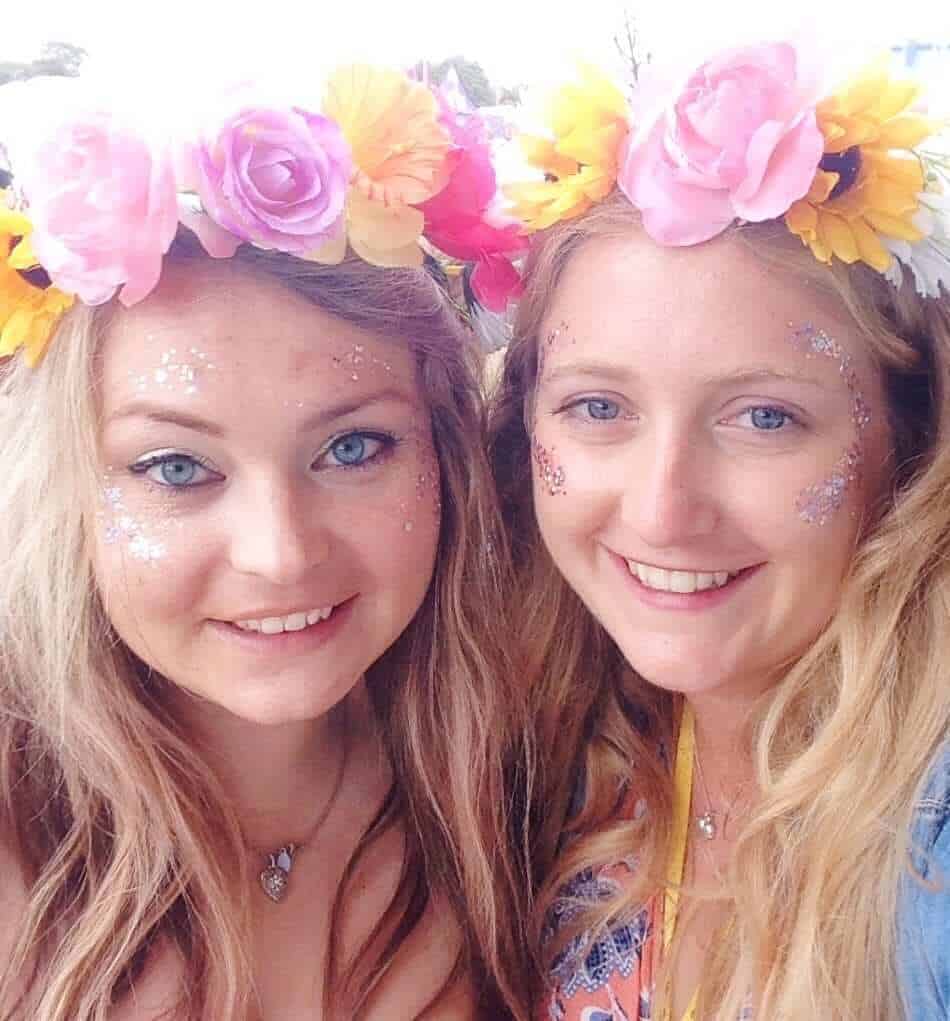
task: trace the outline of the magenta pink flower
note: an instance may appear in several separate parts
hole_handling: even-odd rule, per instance
[[[352,170],[351,151],[338,126],[331,119],[300,109],[245,108],[225,120],[199,144],[188,146],[183,153],[182,180],[196,189],[211,225],[201,214],[183,211],[182,221],[194,229],[211,256],[230,256],[241,241],[298,255],[309,254],[340,233],[346,193]]]
[[[58,289],[78,296],[85,304],[98,305],[108,301],[120,287],[119,300],[127,307],[145,298],[158,283],[163,257],[170,246],[177,228],[176,188],[170,157],[165,150],[157,150],[109,114],[91,113],[66,121],[39,146],[22,182],[34,228],[31,238],[36,256]]]
[[[418,207],[425,216],[425,238],[450,257],[476,263],[470,282],[475,294],[484,307],[503,313],[510,299],[521,292],[521,280],[510,258],[525,251],[528,244],[518,224],[494,222],[490,211],[497,193],[497,183],[484,125],[476,115],[456,114],[441,95],[437,94],[442,110],[440,121],[449,132],[455,148],[449,156],[454,165],[448,182],[442,190]]]
[[[691,74],[682,90],[668,98],[666,108],[638,128],[625,152],[617,184],[641,213],[645,229],[655,241],[668,245],[688,245],[710,239],[736,219],[763,221],[780,216],[809,190],[823,152],[823,137],[817,125],[811,83],[807,81],[794,46],[778,42],[729,51],[708,62]]]

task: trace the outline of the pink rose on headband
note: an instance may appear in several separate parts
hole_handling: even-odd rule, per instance
[[[58,289],[78,296],[85,304],[98,305],[108,301],[121,286],[118,298],[126,307],[143,299],[158,284],[163,259],[177,231],[176,187],[169,153],[150,144],[117,119],[104,113],[87,113],[61,124],[37,149],[22,182],[33,224],[32,245],[38,259]]]
[[[628,144],[617,183],[641,213],[645,229],[655,241],[668,245],[689,245],[713,238],[737,218],[761,222],[781,215],[809,190],[823,152],[823,137],[816,123],[814,90],[794,46],[778,42],[729,51],[700,66],[653,117],[648,117]]]
[[[351,150],[336,123],[326,117],[298,108],[246,107],[224,119],[198,143],[185,148],[181,172],[184,185],[196,189],[207,217],[183,209],[182,221],[196,232],[210,255],[229,257],[243,240],[261,247],[306,256],[340,233],[347,188],[352,170]]]

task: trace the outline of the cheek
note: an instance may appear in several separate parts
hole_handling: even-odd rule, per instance
[[[562,550],[568,552],[571,545],[580,545],[593,533],[598,532],[617,511],[631,482],[629,471],[625,469],[622,457],[609,455],[606,451],[583,446],[543,426],[535,430],[531,445],[533,497],[536,516],[543,539],[557,558]]]
[[[417,590],[421,584],[424,589],[431,574],[439,539],[441,519],[440,474],[437,457],[430,441],[413,442],[410,456],[389,474],[385,484],[370,495],[354,488],[340,507],[340,512],[346,515],[345,530],[351,539],[347,544],[353,556],[362,559],[378,575],[386,574],[408,589]]]
[[[96,516],[94,564],[97,581],[110,617],[121,634],[131,626],[140,631],[150,629],[151,622],[164,621],[190,607],[197,600],[213,545],[207,529],[192,521],[187,528],[174,512],[153,498],[145,498],[133,488],[110,483],[104,490],[101,507]]]

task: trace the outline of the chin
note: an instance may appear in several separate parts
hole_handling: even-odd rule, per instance
[[[718,657],[710,658],[708,643],[697,649],[692,649],[678,643],[675,648],[667,648],[656,650],[645,650],[642,643],[631,648],[620,647],[627,662],[641,677],[652,685],[666,691],[688,694],[712,690],[721,686],[725,680],[723,665]]]
[[[355,685],[353,683],[314,690],[312,679],[306,687],[293,690],[269,690],[265,692],[248,693],[246,698],[230,699],[225,703],[218,703],[230,714],[248,723],[266,727],[288,725],[321,718],[343,699]]]

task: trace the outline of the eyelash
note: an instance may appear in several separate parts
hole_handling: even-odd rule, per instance
[[[190,482],[182,485],[178,485],[149,476],[151,482],[165,489],[176,490],[196,488],[206,485],[210,482],[220,480],[221,476],[201,457],[176,451],[166,451],[153,454],[129,466],[129,471],[135,475],[147,475],[151,469],[175,462],[189,462],[214,477],[194,483]]]
[[[631,414],[625,414],[622,410],[618,401],[602,396],[592,395],[574,399],[566,403],[556,410],[556,414],[566,413],[577,420],[587,424],[613,423],[619,420],[626,420],[636,417]],[[590,414],[582,414],[579,409],[594,404],[608,405],[616,409],[616,414],[610,417],[600,418]]]
[[[558,414],[566,412],[586,424],[612,423],[620,419],[628,419],[635,416],[628,414],[623,414],[617,401],[601,396],[586,396],[574,400],[562,406],[557,412]],[[732,421],[760,410],[776,413],[784,418],[781,426],[772,430],[752,427],[751,431],[763,433],[788,431],[788,427],[799,427],[803,424],[797,415],[782,406],[770,404],[750,406],[732,417]],[[616,413],[609,417],[598,417],[589,413],[583,414],[579,409],[594,404],[608,405],[616,409]]]
[[[154,484],[171,491],[198,488],[215,481],[220,481],[222,477],[208,462],[198,456],[177,451],[163,451],[151,455],[129,466],[129,471],[135,475],[147,475],[151,469],[175,462],[188,462],[212,476],[197,482],[178,484],[149,476]],[[399,440],[391,434],[361,430],[352,430],[332,438],[313,463],[316,467],[323,459],[331,456],[334,449],[344,441],[356,437],[378,443],[379,448],[360,461],[352,464],[332,463],[326,467],[347,471],[366,469],[391,453]]]
[[[333,437],[313,464],[317,465],[324,458],[330,456],[334,448],[346,440],[357,437],[363,440],[375,441],[380,444],[379,449],[360,462],[352,464],[332,464],[328,467],[346,471],[365,469],[386,458],[394,449],[400,440],[390,433],[361,430],[352,430]]]
[[[761,433],[767,433],[771,432],[778,433],[788,431],[789,427],[794,428],[801,427],[803,423],[796,414],[781,406],[772,404],[761,404],[750,406],[732,417],[732,421],[750,415],[757,411],[765,411],[774,413],[781,416],[784,420],[780,427],[773,429],[762,429],[751,425],[750,431]]]

